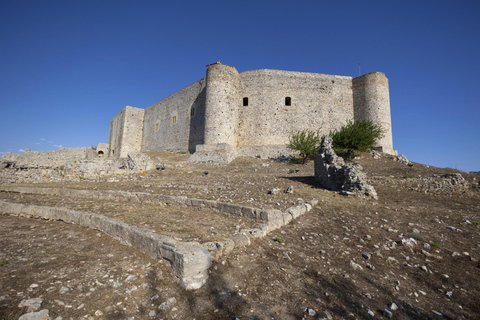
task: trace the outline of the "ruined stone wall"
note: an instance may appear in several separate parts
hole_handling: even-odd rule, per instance
[[[144,114],[146,110],[127,106],[119,112],[110,122],[109,141],[110,148],[109,153],[109,157],[127,157],[128,153],[138,152],[141,150],[143,133]]]
[[[142,151],[165,151],[188,152],[195,152],[195,146],[198,144],[203,144],[204,137],[205,99],[205,91],[206,83],[205,78],[172,95],[149,107],[145,111],[145,118],[143,130],[143,134]]]
[[[274,70],[256,70],[239,73],[242,85],[241,100],[242,102],[239,107],[238,155],[256,156],[263,149],[273,154],[277,150],[284,150],[289,136],[292,132],[303,129],[319,130],[323,133],[327,133],[332,129],[341,127],[349,119],[353,119],[352,77]]]
[[[14,161],[17,167],[25,166],[48,167],[62,166],[66,164],[76,162],[82,160],[97,159],[97,154],[95,148],[89,147],[80,147],[76,148],[67,148],[50,151],[32,151],[28,150],[23,154],[4,153],[1,160]]]

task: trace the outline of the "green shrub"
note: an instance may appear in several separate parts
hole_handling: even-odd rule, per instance
[[[348,160],[353,159],[357,154],[357,152],[363,152],[368,151],[374,148],[376,141],[384,136],[384,131],[381,125],[373,123],[372,121],[365,121],[361,120],[354,122],[350,120],[339,130],[332,130],[329,135],[332,137],[332,144],[335,151],[338,155],[343,157]]]
[[[319,149],[320,145],[320,136],[319,131],[312,131],[308,129],[304,129],[296,132],[292,134],[289,138],[289,142],[287,146],[290,149],[295,150],[300,152],[300,155],[303,159],[303,163],[304,165],[308,157],[313,157],[318,154]]]
[[[273,240],[281,244],[282,243],[284,243],[285,239],[280,235],[277,235]]]

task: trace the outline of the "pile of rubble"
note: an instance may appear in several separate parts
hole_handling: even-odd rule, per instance
[[[410,190],[412,190],[424,193],[439,194],[443,194],[450,195],[456,193],[466,193],[473,190],[474,186],[459,173],[447,173],[449,174],[438,175],[434,175],[431,177],[421,177],[405,179],[404,182]]]
[[[378,200],[376,191],[373,186],[369,185],[367,182],[366,176],[362,171],[363,169],[359,163],[346,164],[343,158],[337,156],[332,146],[332,139],[329,135],[322,137],[321,146],[319,150],[319,154],[315,157],[315,180],[320,183],[323,187],[348,194],[355,194],[361,196],[368,196]]]

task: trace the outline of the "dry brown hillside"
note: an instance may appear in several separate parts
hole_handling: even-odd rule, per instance
[[[313,164],[286,163],[270,160],[239,158],[226,166],[193,164],[185,162],[189,155],[158,153],[166,168],[141,174],[111,177],[102,182],[87,181],[37,184],[33,186],[135,191],[217,200],[255,207],[285,210],[293,205],[314,199],[320,202],[314,209],[280,229],[242,249],[237,249],[213,263],[208,283],[197,291],[185,291],[174,278],[168,266],[117,242],[102,233],[57,221],[21,218],[5,214],[0,214],[0,319],[17,319],[28,311],[25,300],[39,298],[42,304],[35,310],[47,309],[51,319],[347,319],[476,319],[480,318],[480,198],[479,177],[451,169],[442,169],[416,163],[411,167],[383,154],[378,160],[366,152],[357,159],[378,192],[379,201],[343,195],[318,187],[313,178]],[[102,214],[182,240],[203,242],[222,239],[255,223],[217,214],[177,208],[125,202],[112,202],[54,196],[0,192],[0,200],[47,206],[58,206]],[[273,187],[281,190],[275,194],[268,194]],[[293,193],[282,192],[293,185]]]

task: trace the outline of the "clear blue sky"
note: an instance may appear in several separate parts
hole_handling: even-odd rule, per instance
[[[145,108],[205,76],[206,64],[219,60],[241,71],[266,68],[354,76],[358,76],[358,62],[362,73],[381,71],[389,77],[394,148],[411,160],[441,167],[455,167],[467,171],[480,171],[480,1],[246,1],[88,1],[53,1],[1,0],[0,8],[0,152],[15,152],[27,148],[34,150],[53,150],[60,147],[94,146],[99,142],[108,142],[109,120],[126,105]]]

